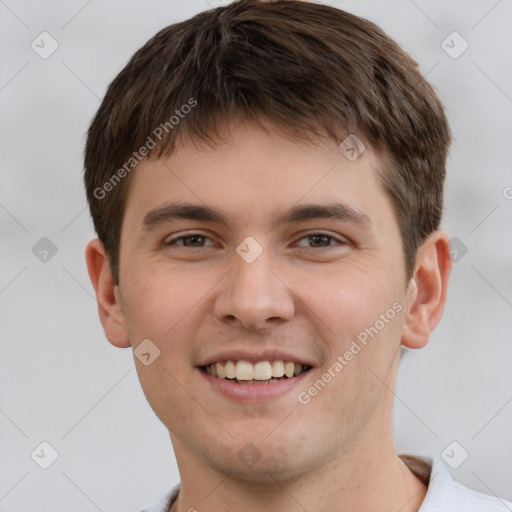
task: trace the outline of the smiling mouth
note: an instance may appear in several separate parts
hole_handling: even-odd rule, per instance
[[[200,367],[200,369],[209,375],[217,378],[234,382],[240,384],[267,384],[279,381],[285,379],[290,379],[310,370],[311,366],[301,364],[289,361],[278,360],[270,361],[259,361],[254,363],[244,360],[226,360]]]

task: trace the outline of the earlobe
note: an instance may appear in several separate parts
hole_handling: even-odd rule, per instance
[[[402,345],[411,348],[422,348],[428,343],[431,333],[440,321],[446,301],[448,281],[452,266],[448,235],[444,232],[439,230],[432,233],[418,250],[416,269],[413,279],[409,286],[406,302],[410,305],[408,309],[402,336]]]
[[[110,269],[108,260],[102,243],[97,238],[88,244],[86,250],[86,261],[90,278],[95,291],[98,307],[98,313],[106,336],[110,343],[116,347],[125,348],[130,346],[130,341],[126,325],[123,307],[119,290],[115,284]]]

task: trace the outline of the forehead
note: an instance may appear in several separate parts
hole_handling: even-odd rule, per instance
[[[353,146],[353,151],[362,151],[359,157],[351,159],[352,154],[345,152],[351,145],[346,143],[340,147],[333,141],[329,139],[308,143],[290,138],[280,132],[270,129],[267,133],[254,123],[245,123],[211,146],[182,143],[170,157],[157,160],[148,160],[141,162],[134,172],[127,201],[127,216],[133,210],[137,211],[139,224],[147,216],[149,211],[172,202],[202,205],[204,219],[206,214],[213,220],[225,222],[227,214],[240,218],[245,216],[254,220],[264,216],[275,224],[284,211],[301,204],[329,204],[342,203],[354,212],[362,212],[361,219],[370,217],[378,202],[375,196],[384,194],[377,176],[378,168],[382,163],[379,156],[371,147]],[[155,223],[158,213],[148,220]]]

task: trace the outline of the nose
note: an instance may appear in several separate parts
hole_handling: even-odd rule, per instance
[[[228,322],[251,329],[264,329],[268,327],[291,319],[295,310],[292,292],[282,279],[276,265],[267,257],[268,251],[264,250],[262,254],[250,264],[236,253],[233,257],[233,268],[222,281],[214,305],[214,314],[221,322]]]

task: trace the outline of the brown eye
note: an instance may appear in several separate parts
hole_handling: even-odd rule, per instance
[[[319,246],[319,245],[323,247],[328,246],[330,246],[330,242],[332,239],[332,237],[325,235],[311,235],[308,237],[311,243],[311,240],[314,246]]]
[[[205,241],[210,238],[200,234],[192,234],[190,235],[182,236],[166,241],[165,244],[167,246],[172,246],[172,245],[190,248],[199,248],[206,247]],[[183,243],[177,243],[181,241]]]
[[[182,239],[184,243],[184,246],[189,247],[195,247],[200,246],[200,247],[204,246],[205,237],[197,235],[192,235],[194,236],[183,237]]]
[[[347,243],[342,240],[338,238],[328,234],[322,233],[313,233],[305,236],[300,240],[307,240],[309,248],[327,248],[335,246],[331,242],[333,241],[343,245]],[[302,244],[301,247],[305,247]]]

